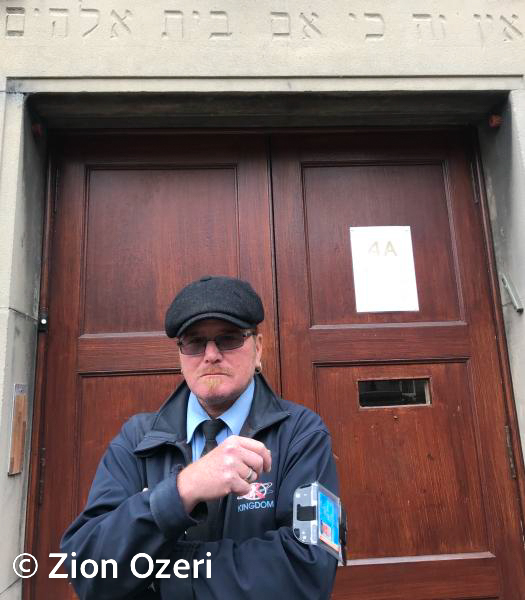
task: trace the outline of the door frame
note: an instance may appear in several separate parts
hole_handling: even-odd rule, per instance
[[[508,348],[506,338],[494,247],[481,153],[477,132],[473,126],[443,127],[409,127],[383,128],[391,132],[436,131],[462,131],[470,144],[471,152],[470,160],[473,189],[481,210],[482,233],[487,263],[494,323],[497,334],[497,344],[508,428],[507,432],[509,461],[509,472],[501,475],[513,477],[520,508],[520,520],[524,523],[525,489],[525,467],[519,432],[517,411],[512,384]],[[45,461],[45,451],[41,447],[45,422],[45,411],[44,384],[46,375],[47,337],[44,333],[39,335],[37,341],[35,386],[27,500],[25,540],[24,548],[30,553],[35,546],[38,534],[39,500],[45,489],[46,466]],[[48,148],[42,253],[39,314],[45,316],[49,300],[49,277],[52,259],[53,225],[57,187],[57,175],[54,154],[54,138],[65,136],[70,137],[85,134],[85,129],[71,129],[65,133],[61,131],[51,132]],[[111,136],[126,133],[130,135],[152,134],[167,135],[254,134],[269,135],[273,133],[313,133],[326,132],[347,134],[373,130],[368,127],[303,127],[299,128],[269,127],[268,128],[216,129],[205,128],[187,129],[104,129],[89,132],[95,136]],[[23,600],[32,599],[31,584],[26,581],[23,585]],[[513,473],[510,465],[513,461]]]
[[[480,204],[484,243],[491,295],[491,302],[497,337],[497,344],[505,407],[507,422],[507,448],[509,459],[509,469],[515,482],[520,510],[520,518],[522,530],[522,536],[525,540],[524,519],[525,493],[525,468],[523,451],[520,441],[519,428],[516,401],[513,388],[508,347],[504,323],[492,228],[491,229],[489,207],[480,145],[477,132],[470,129],[470,141],[472,149],[471,170],[473,190]]]

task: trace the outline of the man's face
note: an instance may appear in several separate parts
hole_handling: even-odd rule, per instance
[[[182,373],[190,389],[197,397],[203,407],[211,417],[215,418],[229,408],[248,386],[253,375],[256,365],[260,364],[262,349],[262,334],[245,338],[243,345],[238,348],[221,352],[213,341],[208,341],[204,354],[194,355],[186,355],[180,352],[180,360]],[[218,335],[241,330],[233,324],[217,319],[208,319],[198,322],[188,328],[181,337],[186,340],[195,337],[214,338]]]

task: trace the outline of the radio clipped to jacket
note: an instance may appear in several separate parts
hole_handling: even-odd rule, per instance
[[[346,564],[346,514],[339,498],[319,483],[315,482],[301,486],[295,490],[293,502],[293,528],[294,534],[299,541],[306,544],[317,545],[331,554],[338,560],[339,564]]]

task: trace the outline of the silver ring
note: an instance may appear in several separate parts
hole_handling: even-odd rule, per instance
[[[251,483],[251,479],[252,475],[254,472],[252,468],[250,466],[250,470],[247,476],[244,478],[246,482]]]

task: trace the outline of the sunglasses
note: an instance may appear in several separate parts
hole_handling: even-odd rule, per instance
[[[246,338],[256,334],[252,331],[238,331],[234,332],[230,332],[218,335],[212,338],[208,338],[203,336],[194,336],[184,337],[178,340],[177,344],[182,354],[189,355],[197,355],[204,354],[209,341],[213,341],[220,352],[233,350],[243,346]]]

